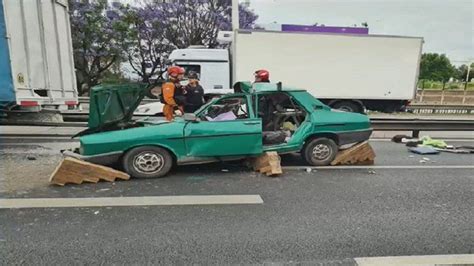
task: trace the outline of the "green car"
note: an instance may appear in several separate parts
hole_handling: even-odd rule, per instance
[[[365,115],[334,110],[325,105],[304,90],[285,88],[281,84],[261,83],[238,83],[234,86],[235,92],[211,100],[194,113],[175,118],[172,122],[165,121],[162,117],[152,117],[134,118],[132,114],[148,91],[146,86],[137,84],[99,86],[92,89],[90,97],[90,112],[88,129],[80,133],[80,148],[75,156],[91,162],[107,165],[119,165],[133,177],[142,178],[162,177],[168,173],[173,165],[192,164],[239,159],[258,155],[266,151],[275,151],[280,154],[298,152],[309,165],[321,166],[330,164],[336,155],[340,146],[367,140],[370,136],[372,131],[369,118]]]

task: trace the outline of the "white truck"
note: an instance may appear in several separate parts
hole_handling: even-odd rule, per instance
[[[0,0],[0,105],[3,111],[9,112],[19,111],[38,112],[44,109],[53,110],[72,108],[77,105],[78,101],[72,46],[67,0],[20,1],[16,0]]]
[[[423,38],[374,35],[351,35],[289,32],[239,30],[234,32],[220,32],[220,40],[233,40],[232,49],[201,49],[191,48],[174,50],[169,58],[173,64],[184,67],[187,71],[192,70],[200,74],[201,84],[207,94],[219,94],[232,92],[232,85],[238,81],[252,80],[255,70],[262,69],[269,70],[271,82],[281,82],[287,86],[306,89],[317,98],[334,108],[361,113],[366,109],[388,112],[398,111],[408,104],[415,96],[423,41]]]

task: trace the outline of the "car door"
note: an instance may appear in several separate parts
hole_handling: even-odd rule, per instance
[[[243,155],[258,154],[262,152],[262,128],[261,119],[255,117],[253,109],[249,104],[248,96],[243,94],[223,97],[208,106],[196,115],[203,120],[198,122],[188,122],[184,129],[185,141],[188,156],[224,156]],[[228,112],[224,112],[220,115],[214,116],[219,108],[230,108],[226,104],[235,100],[242,101],[238,110],[233,106],[230,107],[234,115],[230,114],[232,119],[236,115],[236,119],[228,120],[228,118],[220,120],[216,117],[225,117]]]

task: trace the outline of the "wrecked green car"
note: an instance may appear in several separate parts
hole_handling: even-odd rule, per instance
[[[84,160],[105,165],[118,165],[133,177],[142,178],[162,177],[168,173],[173,165],[193,164],[238,159],[258,155],[266,151],[275,151],[281,154],[285,153],[300,152],[307,164],[317,166],[330,164],[341,145],[363,141],[368,139],[372,131],[369,119],[364,115],[333,110],[316,99],[305,90],[285,88],[281,84],[259,83],[237,83],[233,94],[228,94],[211,100],[193,114],[186,114],[169,123],[161,117],[153,117],[133,118],[133,112],[147,93],[147,86],[137,84],[97,86],[91,90],[88,129],[80,133],[80,148],[76,156]]]

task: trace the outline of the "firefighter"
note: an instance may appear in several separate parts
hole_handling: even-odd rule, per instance
[[[176,116],[182,116],[184,112],[183,107],[185,103],[185,95],[184,97],[185,92],[183,88],[180,83],[183,78],[185,71],[184,69],[178,66],[172,66],[167,69],[168,77],[169,81],[163,84],[162,89],[162,93],[163,101],[164,105],[163,110],[166,120],[171,121]]]
[[[255,83],[262,82],[268,83],[270,82],[269,77],[269,71],[268,71],[264,69],[261,69],[254,72],[255,82]]]
[[[189,82],[186,86],[185,88],[186,92],[186,104],[184,108],[185,112],[188,113],[193,113],[197,110],[205,103],[204,98],[204,90],[200,84],[199,83],[199,78],[197,73],[192,71],[190,71],[188,75]]]

